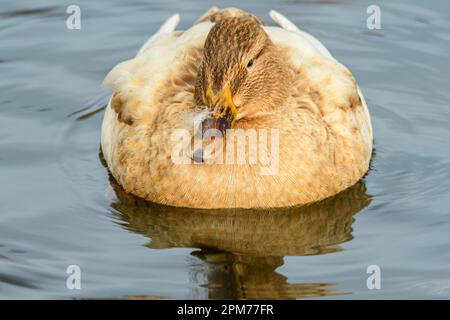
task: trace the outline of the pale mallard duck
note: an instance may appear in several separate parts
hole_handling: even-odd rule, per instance
[[[211,8],[187,31],[175,31],[180,16],[174,15],[163,24],[158,32],[147,41],[135,57],[116,66],[105,78],[104,84],[113,88],[114,93],[106,110],[102,128],[101,147],[110,172],[126,191],[153,202],[180,207],[207,208],[272,208],[308,204],[334,195],[358,182],[368,170],[372,149],[372,130],[370,118],[364,98],[350,71],[335,60],[324,46],[315,38],[299,29],[281,14],[271,10],[270,15],[281,27],[266,26],[259,18],[240,10]],[[223,153],[211,152],[211,140],[201,135],[207,128],[224,134],[223,140],[217,136],[215,142],[233,141],[235,147],[237,142],[225,136],[231,129],[259,133],[266,129],[267,137],[258,136],[258,141],[270,141],[258,146],[269,155],[272,163],[262,161],[262,154],[258,153],[259,162],[255,163],[249,155],[239,161],[233,156],[231,161],[217,162],[232,153],[226,149]],[[174,139],[174,132],[188,132],[193,137],[181,152],[183,161],[174,161],[174,152],[180,145],[180,140]],[[268,173],[262,170],[275,163],[275,169]],[[203,139],[206,145],[198,148],[197,141]],[[249,143],[243,151],[254,151]]]

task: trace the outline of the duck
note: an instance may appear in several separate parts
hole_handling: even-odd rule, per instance
[[[363,178],[369,169],[373,145],[373,133],[369,111],[363,95],[352,73],[334,58],[322,43],[277,11],[272,10],[268,13],[277,26],[270,26],[254,14],[235,8],[210,8],[188,30],[176,30],[181,17],[176,14],[167,19],[139,50],[136,56],[117,65],[107,75],[101,84],[113,92],[106,108],[101,130],[101,150],[109,172],[126,192],[150,202],[175,207],[206,209],[259,209],[301,206],[317,202],[333,196],[354,185]]]

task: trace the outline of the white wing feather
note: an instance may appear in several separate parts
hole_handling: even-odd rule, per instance
[[[134,59],[127,60],[120,63],[113,68],[107,75],[104,79],[102,83],[102,87],[106,89],[113,89],[117,86],[119,82],[123,82],[130,74],[129,73],[133,65],[136,58],[140,56],[152,46],[159,42],[159,40],[163,40],[171,35],[179,23],[180,22],[180,18],[179,14],[174,14],[165,21],[161,26],[156,33],[151,36],[142,46]]]
[[[334,58],[326,48],[321,42],[311,35],[299,29],[296,25],[283,15],[275,10],[271,10],[269,13],[270,17],[277,23],[279,24],[281,28],[299,35],[306,41],[316,49],[322,56],[334,61],[336,61]]]
[[[165,21],[161,26],[158,31],[149,38],[140,49],[137,54],[138,57],[142,52],[143,52],[150,47],[150,46],[156,39],[162,35],[169,34],[173,32],[176,28],[180,21],[180,17],[179,14],[174,14]]]

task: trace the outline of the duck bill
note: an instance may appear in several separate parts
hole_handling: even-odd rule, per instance
[[[237,109],[234,103],[230,88],[227,84],[216,96],[213,96],[211,89],[209,87],[206,95],[206,99],[208,102],[209,107],[212,111],[212,116],[204,120],[203,127],[203,131],[210,129],[215,129],[220,130],[224,135],[227,129],[233,128],[237,115]]]

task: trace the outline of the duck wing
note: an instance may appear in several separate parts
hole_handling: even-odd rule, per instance
[[[114,162],[119,161],[117,148],[127,149],[128,145],[122,144],[123,141],[130,141],[130,139],[140,137],[144,138],[144,130],[151,132],[157,125],[160,118],[167,112],[181,113],[193,106],[193,93],[198,66],[201,60],[202,46],[212,25],[209,21],[197,24],[184,31],[175,30],[180,20],[180,16],[176,13],[166,20],[161,26],[158,31],[147,40],[134,58],[120,63],[109,72],[103,81],[102,86],[114,92],[106,108],[102,128],[101,143],[104,156],[109,167],[118,170],[121,166]],[[133,152],[131,145],[129,150],[124,152]]]
[[[367,146],[372,147],[373,134],[370,116],[365,99],[352,73],[342,64],[335,59],[324,45],[313,36],[297,27],[293,22],[277,11],[271,10],[268,15],[280,26],[276,27],[265,26],[264,28],[273,42],[281,47],[288,48],[288,55],[291,59],[291,63],[297,71],[301,70],[301,77],[305,78],[308,83],[306,88],[311,91],[311,95],[317,107],[318,112],[322,118],[336,133],[347,137],[352,136],[352,129],[359,128],[363,129],[362,136]]]
[[[141,54],[150,47],[152,43],[156,41],[159,37],[163,37],[170,34],[175,31],[175,29],[178,25],[180,21],[180,17],[179,14],[174,14],[165,21],[161,26],[158,31],[149,38],[140,49],[138,52],[137,56]]]

